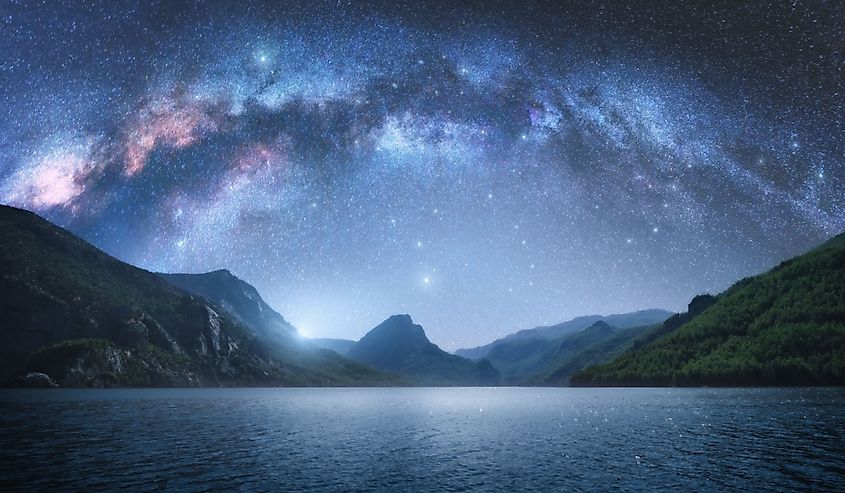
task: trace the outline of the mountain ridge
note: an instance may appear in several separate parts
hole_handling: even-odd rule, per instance
[[[269,344],[255,337],[252,331],[210,301],[173,286],[157,274],[126,264],[30,211],[7,206],[0,207],[0,271],[0,379],[12,384],[17,374],[44,373],[63,386],[190,386],[319,385],[382,384],[394,378],[324,350],[309,350],[297,345]]]
[[[475,360],[486,356],[494,346],[518,340],[531,339],[557,339],[563,336],[572,334],[584,329],[598,321],[603,321],[612,326],[623,329],[654,324],[665,319],[674,314],[674,312],[655,308],[631,312],[606,315],[591,315],[579,316],[561,323],[545,326],[540,326],[529,329],[523,329],[499,338],[487,344],[470,348],[462,348],[455,351],[457,355]]]
[[[256,288],[233,274],[227,268],[203,273],[190,274],[184,273],[157,273],[166,281],[183,290],[201,296],[224,309],[242,323],[255,331],[256,335],[262,339],[280,342],[286,342],[298,335],[296,329],[280,314],[265,302]]]
[[[647,309],[624,314],[614,314],[605,316],[595,315],[579,317],[559,324],[521,331],[469,351],[469,354],[482,354],[501,374],[504,383],[513,385],[536,384],[544,381],[547,376],[567,360],[573,358],[575,349],[586,349],[585,342],[598,343],[598,336],[595,332],[583,334],[589,328],[603,328],[607,338],[611,337],[615,331],[639,328],[639,330],[625,333],[634,335],[668,316],[672,313],[658,309]],[[606,362],[605,358],[596,354],[591,361]],[[616,347],[610,347],[611,354],[616,354]],[[455,354],[467,356],[467,352],[459,351]]]

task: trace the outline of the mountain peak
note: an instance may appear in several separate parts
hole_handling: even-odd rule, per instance
[[[691,301],[688,305],[688,311],[692,316],[697,315],[716,302],[716,297],[709,294],[704,294],[700,295],[696,295]]]
[[[371,343],[379,339],[383,340],[387,343],[403,346],[411,346],[416,347],[430,343],[421,325],[414,323],[410,315],[406,314],[397,314],[390,317],[374,328],[363,337],[360,342]]]
[[[599,320],[591,325],[584,329],[584,331],[614,331],[615,328],[603,320]]]
[[[383,327],[395,330],[407,329],[414,330],[418,329],[422,331],[422,327],[418,324],[415,324],[409,314],[397,314],[389,317],[375,328]]]
[[[350,358],[382,370],[398,373],[411,378],[414,382],[432,385],[479,384],[489,385],[498,383],[499,379],[498,371],[488,362],[478,365],[467,359],[447,353],[429,341],[422,326],[414,323],[409,314],[397,314],[388,318],[371,330],[349,349],[347,354]]]
[[[351,348],[349,354],[352,358],[365,363],[391,371],[398,370],[402,362],[407,355],[417,353],[431,344],[421,326],[414,323],[409,314],[399,314],[390,317],[372,329]]]
[[[388,322],[408,324],[413,324],[413,320],[409,314],[396,314],[389,317],[385,321],[385,323]]]

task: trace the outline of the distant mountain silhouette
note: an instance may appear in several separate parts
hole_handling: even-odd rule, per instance
[[[56,382],[63,386],[343,385],[384,384],[396,379],[328,351],[311,348],[291,340],[284,343],[267,341],[255,335],[271,329],[288,330],[280,316],[276,317],[247,284],[217,273],[191,278],[202,281],[197,284],[214,302],[171,285],[163,277],[117,260],[65,230],[28,211],[0,205],[0,378],[0,382],[48,386]],[[227,280],[217,284],[217,277]],[[230,293],[227,287],[238,287]]]
[[[563,339],[557,349],[548,358],[549,362],[543,371],[530,382],[545,385],[568,385],[573,374],[588,367],[608,362],[632,347],[635,341],[652,328],[652,326],[646,326],[623,329],[617,329],[599,321],[583,331],[571,335]]]
[[[595,327],[612,327],[612,331],[639,328],[629,334],[638,334],[646,328],[661,322],[673,313],[664,310],[650,309],[624,314],[582,316],[559,324],[520,331],[483,346],[469,349],[459,349],[455,354],[471,359],[486,358],[501,372],[504,384],[519,384],[544,381],[547,376],[572,355],[570,349],[560,349],[564,347],[582,347],[570,344],[580,340],[577,336],[567,343],[568,337],[576,335],[597,323],[602,322]],[[599,361],[608,361],[618,353],[611,353],[606,360],[599,357]],[[591,342],[598,342],[595,330]]]
[[[544,339],[549,340],[558,339],[582,330],[598,321],[603,321],[614,327],[621,329],[659,324],[674,313],[660,309],[647,309],[623,314],[614,314],[605,316],[599,315],[592,315],[577,317],[571,320],[550,326],[541,326],[530,329],[521,330],[482,346],[471,348],[458,349],[454,354],[470,359],[476,360],[487,356],[494,347],[504,343],[522,340]]]
[[[348,354],[350,358],[378,369],[406,376],[415,383],[425,385],[494,385],[499,383],[499,375],[495,368],[486,360],[476,362],[445,352],[429,341],[422,327],[414,323],[409,315],[394,315],[375,327],[350,348]]]
[[[310,338],[307,342],[316,347],[327,349],[337,352],[338,354],[346,356],[350,350],[357,342],[353,340],[330,338]]]
[[[572,383],[578,385],[644,386],[687,385],[738,386],[789,385],[845,385],[845,234],[841,234],[814,250],[784,262],[766,273],[739,281],[718,296],[698,296],[690,303],[688,312],[668,319],[664,324],[634,343],[632,350],[610,363],[590,368],[573,376]]]

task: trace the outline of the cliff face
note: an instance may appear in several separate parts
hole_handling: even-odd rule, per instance
[[[240,279],[227,270],[220,270],[201,274],[159,274],[168,282],[190,293],[203,297],[223,309],[243,325],[250,329],[261,339],[285,342],[298,335],[296,329],[284,319],[282,315],[277,312],[265,302],[255,287]]]

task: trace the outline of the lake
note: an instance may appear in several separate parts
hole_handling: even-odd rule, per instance
[[[310,389],[125,389],[103,390],[0,390],[0,490],[112,490],[123,488],[150,490],[377,491],[557,490],[744,491],[841,490],[845,487],[845,389],[593,389],[559,388],[318,388]]]

